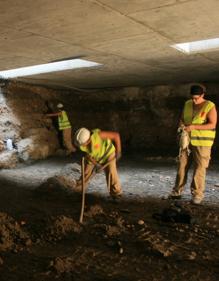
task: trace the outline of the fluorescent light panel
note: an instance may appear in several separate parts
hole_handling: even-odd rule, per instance
[[[101,66],[102,64],[86,60],[78,59],[72,59],[74,60],[69,60],[56,62],[45,64],[38,65],[25,67],[14,69],[2,71],[0,71],[0,78],[6,79],[10,78],[14,78],[28,76],[45,73],[49,73],[54,72],[68,70],[82,68]]]
[[[219,38],[215,38],[213,39],[209,39],[197,41],[183,43],[172,45],[170,46],[182,52],[187,54],[203,52],[208,51],[214,50],[219,48]]]

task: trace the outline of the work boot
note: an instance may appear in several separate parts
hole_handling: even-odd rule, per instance
[[[117,193],[119,194],[111,194],[110,196],[112,200],[112,202],[116,203],[120,203],[118,202],[120,201],[122,197],[122,193]]]
[[[180,196],[182,195],[174,191],[172,191],[170,195],[169,194],[168,199],[173,199],[173,200],[177,199],[181,199],[182,196]]]
[[[192,199],[192,203],[196,205],[197,205],[201,204],[202,200],[201,198],[195,197]]]

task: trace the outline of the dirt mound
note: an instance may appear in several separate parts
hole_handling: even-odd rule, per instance
[[[45,194],[51,194],[56,195],[60,193],[61,194],[76,192],[80,192],[82,188],[77,188],[76,183],[76,178],[77,180],[80,176],[80,167],[78,164],[74,163],[72,164],[68,164],[56,175],[52,177],[47,179],[47,181],[43,183],[35,190],[36,194],[42,195]]]
[[[45,230],[44,234],[42,235],[43,239],[47,240],[48,241],[57,241],[61,240],[70,234],[79,234],[81,231],[81,226],[71,218],[63,215],[56,217],[52,217],[48,222],[47,227]]]
[[[16,252],[22,250],[26,247],[31,245],[31,239],[30,239],[28,234],[23,230],[22,231],[22,226],[11,217],[8,214],[0,212],[0,238],[1,236],[0,243],[0,252],[8,251],[12,250]]]
[[[75,250],[71,256],[66,256],[58,257],[51,261],[49,266],[51,270],[55,272],[58,276],[60,276],[64,274],[74,272],[74,274],[80,276],[81,274],[81,268],[83,268],[87,271],[90,266],[88,262],[89,259],[91,264],[93,262],[92,261],[99,253],[100,252],[93,249],[88,248],[88,249],[82,247],[78,247],[77,250]]]
[[[2,169],[15,168],[18,162],[18,159],[17,154],[15,150],[11,150],[13,151],[0,151],[0,169]]]
[[[96,216],[97,215],[105,214],[104,213],[103,209],[100,205],[96,204],[92,206],[88,209],[90,210],[86,210],[85,215],[87,217],[91,218]]]

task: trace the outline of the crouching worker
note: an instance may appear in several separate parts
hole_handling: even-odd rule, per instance
[[[104,170],[106,177],[107,185],[109,193],[112,197],[116,197],[122,193],[121,187],[117,171],[116,162],[121,156],[121,142],[119,133],[115,132],[107,131],[102,131],[98,129],[95,129],[91,131],[85,128],[80,128],[75,134],[75,145],[79,147],[80,150],[86,153],[85,176],[85,186],[91,177],[95,173],[99,171]],[[77,181],[77,187],[81,186],[81,179]]]

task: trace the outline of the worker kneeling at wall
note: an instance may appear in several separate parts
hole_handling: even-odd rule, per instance
[[[101,170],[101,166],[103,168],[106,176],[107,185],[111,196],[115,197],[122,194],[121,187],[117,171],[116,162],[121,156],[121,142],[119,133],[115,132],[107,131],[102,131],[98,129],[95,129],[91,131],[85,128],[80,128],[75,134],[75,145],[79,147],[81,151],[86,153],[85,178],[85,184],[87,184],[90,178],[97,168]],[[76,183],[79,187],[81,184],[81,179]]]

